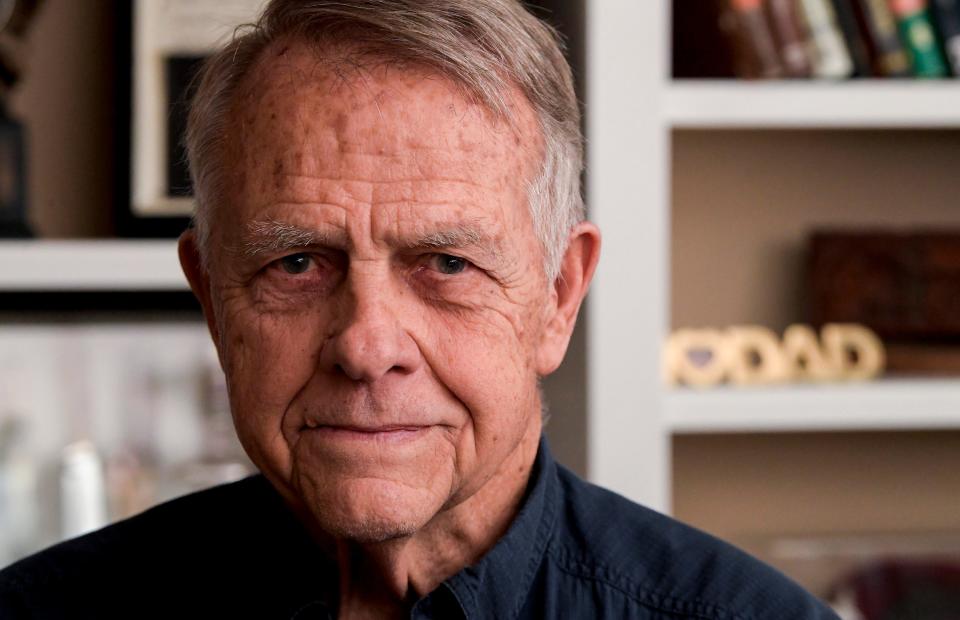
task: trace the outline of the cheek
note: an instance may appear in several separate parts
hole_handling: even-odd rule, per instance
[[[250,310],[239,310],[227,316],[228,320],[223,322],[222,343],[232,411],[238,435],[254,462],[260,465],[265,457],[275,463],[287,450],[281,434],[281,424],[288,407],[312,375],[316,366],[316,340],[320,337],[319,322],[310,320],[304,315],[272,315]]]
[[[459,481],[457,491],[450,501],[454,504],[473,494],[494,475],[516,449],[530,427],[534,416],[539,417],[539,405],[536,376],[523,343],[517,339],[525,330],[518,330],[505,313],[498,312],[488,316],[475,314],[468,317],[435,317],[429,336],[433,345],[425,347],[425,357],[437,379],[466,408],[466,416],[454,439],[455,470]]]
[[[469,303],[455,309],[439,308],[427,308],[422,314],[424,321],[419,330],[437,352],[441,367],[461,368],[460,373],[468,375],[494,371],[516,373],[530,366],[531,322],[524,312],[524,307],[502,298]]]
[[[490,305],[454,315],[441,312],[431,313],[421,329],[424,341],[431,343],[423,348],[427,362],[440,381],[468,408],[476,441],[489,440],[515,425],[507,423],[507,418],[530,411],[530,398],[535,392],[536,378],[531,334],[534,330],[531,317],[524,315],[523,308],[500,302],[498,307]]]

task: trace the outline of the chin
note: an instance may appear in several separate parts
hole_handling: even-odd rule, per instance
[[[365,478],[341,481],[325,480],[321,485],[301,484],[302,499],[317,525],[326,533],[334,538],[368,544],[384,542],[413,535],[429,523],[444,506],[429,490],[412,488],[397,482]]]
[[[329,523],[320,523],[323,531],[333,538],[339,540],[347,540],[361,544],[377,544],[408,537],[413,535],[420,529],[416,524],[399,522],[371,517],[365,520],[346,520],[336,519]]]

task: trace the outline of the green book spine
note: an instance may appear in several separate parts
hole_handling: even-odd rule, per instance
[[[897,14],[898,29],[912,62],[914,73],[919,77],[942,77],[947,75],[948,69],[939,49],[933,24],[927,6],[921,6],[912,11]]]

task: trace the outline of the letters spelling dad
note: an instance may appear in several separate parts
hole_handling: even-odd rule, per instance
[[[683,384],[696,387],[712,386],[727,381],[736,385],[759,385],[803,381],[817,382],[872,379],[883,371],[886,357],[883,343],[873,331],[859,324],[827,324],[822,328],[819,339],[813,328],[805,325],[791,325],[784,333],[782,340],[770,329],[759,326],[737,326],[724,329],[680,329],[671,334],[664,350],[663,369],[665,382],[670,385]]]

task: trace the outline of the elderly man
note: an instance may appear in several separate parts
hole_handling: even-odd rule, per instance
[[[514,0],[274,0],[258,24],[208,61],[193,103],[187,141],[198,204],[195,229],[180,238],[180,260],[203,309],[228,380],[232,412],[240,441],[263,475],[188,496],[27,559],[0,574],[0,609],[7,617],[141,617],[366,618],[410,617],[832,618],[823,606],[777,573],[724,544],[582,481],[554,462],[543,439],[539,379],[559,366],[599,255],[600,233],[584,219],[578,184],[582,157],[578,112],[569,70],[551,31]]]

